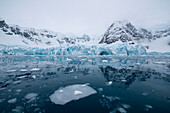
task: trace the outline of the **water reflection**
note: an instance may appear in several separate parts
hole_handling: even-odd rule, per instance
[[[56,90],[61,87],[64,87],[69,85],[89,83],[90,87],[94,88],[95,90],[100,89],[98,93],[94,96],[92,100],[85,99],[89,100],[87,101],[93,104],[94,100],[102,105],[102,108],[96,106],[96,109],[105,110],[111,112],[115,112],[128,111],[132,105],[126,104],[132,102],[127,100],[126,102],[115,95],[116,93],[120,95],[123,93],[119,90],[128,91],[130,86],[133,86],[137,82],[139,86],[134,87],[138,89],[135,93],[140,92],[140,96],[147,96],[149,95],[148,91],[140,91],[140,87],[146,87],[142,85],[149,81],[149,85],[153,85],[158,80],[158,88],[162,86],[163,92],[157,92],[158,95],[165,94],[170,94],[167,90],[169,88],[170,76],[170,72],[169,68],[170,62],[170,58],[165,56],[155,57],[135,57],[105,56],[65,56],[1,56],[0,59],[0,105],[3,108],[0,108],[0,112],[4,111],[3,107],[6,107],[5,112],[15,111],[19,109],[26,112],[43,111],[45,112],[44,109],[49,110],[49,108],[44,106],[48,105],[52,108],[55,108],[54,111],[58,109],[67,109],[63,108],[54,107],[50,101],[49,96]],[[29,103],[26,95],[30,95],[31,94],[36,94],[34,100]],[[129,97],[134,97],[133,93],[131,93]],[[93,106],[86,102],[86,106]],[[160,85],[160,82],[167,86]],[[80,104],[75,104],[76,108]],[[157,89],[153,89],[151,90],[157,91]],[[168,99],[170,97],[164,96]],[[112,90],[108,89],[112,87]],[[147,99],[143,98],[145,99],[147,103]],[[158,98],[162,96],[156,97]],[[97,101],[95,100],[97,97]]]

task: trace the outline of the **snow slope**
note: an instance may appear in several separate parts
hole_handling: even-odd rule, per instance
[[[149,48],[147,50],[146,48],[147,52],[162,52],[164,53],[165,52],[170,52],[170,36],[165,37],[159,38],[158,39],[151,41],[153,42],[147,42],[141,44],[144,46]]]

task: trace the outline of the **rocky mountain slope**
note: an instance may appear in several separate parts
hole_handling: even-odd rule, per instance
[[[12,40],[11,44],[22,45],[35,46],[52,46],[64,44],[73,44],[87,42],[91,41],[89,36],[85,34],[82,36],[68,35],[57,32],[55,32],[47,30],[41,29],[27,28],[21,27],[17,25],[10,25],[5,22],[5,20],[1,19],[0,20],[0,34],[1,44],[6,44],[8,45]],[[19,42],[17,42],[18,40]],[[20,44],[18,43],[20,42]]]
[[[159,31],[157,31],[154,33],[152,33],[152,32],[148,30],[143,28],[139,29],[138,29],[133,25],[129,22],[127,21],[117,21],[115,22],[108,28],[103,37],[99,43],[105,43],[110,44],[118,41],[125,42],[133,42],[133,43],[135,42],[139,43],[145,41],[152,41],[157,39],[158,38],[170,36],[170,28]]]

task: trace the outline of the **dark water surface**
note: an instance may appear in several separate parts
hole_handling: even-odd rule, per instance
[[[154,57],[149,56],[141,57],[105,56],[99,56],[95,57],[89,56],[1,56],[0,59],[0,113],[6,113],[10,112],[15,113],[20,113],[24,112],[33,113],[77,113],[142,113],[170,113],[170,57],[164,56],[158,56]],[[96,93],[82,98],[73,100],[63,105],[53,103],[50,98],[50,94],[51,95],[60,88],[63,88],[64,92],[67,86],[77,85],[75,84],[85,84],[96,91]],[[63,100],[70,98],[72,94],[68,91],[69,96],[63,98]],[[82,96],[81,91],[80,93],[76,96]]]

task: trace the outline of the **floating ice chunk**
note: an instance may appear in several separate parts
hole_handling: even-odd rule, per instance
[[[166,62],[153,62],[156,64],[166,64]]]
[[[82,92],[77,90],[73,92],[75,93],[73,94],[77,95],[82,94]]]
[[[63,88],[61,88],[57,90],[49,97],[52,102],[59,105],[64,105],[69,102],[73,100],[80,100],[78,99],[83,98],[91,95],[97,93],[94,89],[87,85],[81,84],[77,84],[75,85],[70,85]],[[62,94],[61,92],[62,89]]]
[[[29,71],[40,71],[42,69],[38,68],[34,68]]]
[[[108,84],[111,85],[112,83],[112,81],[109,81]]]
[[[66,61],[72,61],[72,59],[67,58]]]
[[[16,72],[18,70],[13,69],[15,70],[10,70],[6,71],[9,73],[12,72]]]
[[[98,91],[102,92],[103,90],[103,88],[98,88]]]
[[[73,68],[72,70],[68,71],[70,72],[74,72]]]
[[[17,99],[15,98],[8,100],[8,103],[16,103]]]
[[[151,105],[145,105],[145,106],[144,110],[147,111],[148,111],[153,108]]]
[[[109,61],[105,60],[102,60],[103,63],[107,63]]]
[[[35,100],[38,95],[37,93],[30,93],[26,95],[25,98],[29,100],[30,101],[31,101]]]
[[[21,80],[17,80],[19,81],[14,81],[13,84],[17,84],[21,83]]]
[[[87,60],[90,62],[92,62],[92,60]]]
[[[78,79],[78,77],[76,76],[74,76],[74,79]]]
[[[135,63],[138,65],[140,65],[140,63]]]
[[[116,100],[120,100],[120,98],[118,97],[113,97],[115,101]]]
[[[17,89],[16,92],[18,92],[18,93],[22,91],[21,89]]]
[[[0,103],[1,103],[6,99],[0,99]]]
[[[130,107],[130,105],[126,104],[122,104],[122,107],[126,109],[129,109]]]
[[[36,77],[36,75],[32,75],[32,78],[35,79]]]
[[[79,61],[86,61],[88,59],[82,59]]]
[[[113,82],[111,81],[107,82],[106,81],[106,85],[112,85]]]
[[[16,106],[16,108],[11,110],[13,111],[11,112],[16,113],[22,113],[22,112],[24,109],[24,107],[20,106]]]
[[[25,69],[20,69],[20,72],[27,72],[29,70]]]
[[[22,79],[28,77],[26,76],[21,76],[19,77],[16,78]]]
[[[119,107],[118,110],[120,113],[126,113],[127,111],[123,108]]]
[[[127,80],[121,80],[121,82],[127,82]]]
[[[150,93],[147,92],[143,92],[145,93],[142,93],[142,95],[146,96]]]

